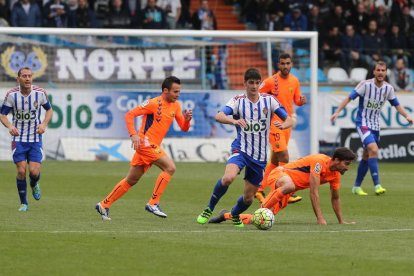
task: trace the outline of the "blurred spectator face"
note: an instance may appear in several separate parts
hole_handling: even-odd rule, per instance
[[[391,30],[392,34],[394,34],[398,35],[399,33],[399,27],[396,23],[394,26],[393,24]]]
[[[365,13],[365,7],[363,3],[359,3],[357,6],[357,13],[360,14]]]
[[[209,10],[209,5],[207,0],[203,0],[201,3],[201,8],[204,10]]]
[[[313,6],[311,10],[311,15],[314,17],[320,16],[319,15],[320,12],[319,7],[315,6]]]
[[[395,64],[395,68],[398,70],[401,70],[405,68],[404,60],[400,58],[399,60],[398,58]]]
[[[354,27],[351,25],[347,25],[346,28],[346,35],[350,37],[354,36],[355,30],[354,32]]]
[[[339,28],[335,26],[336,27],[332,27],[330,30],[330,35],[333,36],[338,36],[339,34]]]
[[[385,7],[382,5],[381,5],[377,7],[377,11],[378,15],[383,16],[385,15]]]
[[[404,16],[410,16],[410,7],[406,5],[403,7],[403,11],[402,11]]]
[[[113,1],[112,3],[114,8],[119,9],[121,8],[122,4],[122,0],[113,0]]]
[[[342,16],[343,12],[343,10],[342,6],[338,5],[336,5],[334,11],[335,15],[339,16],[337,17]]]
[[[155,8],[156,4],[156,0],[148,0],[148,3],[147,4],[149,8]]]
[[[88,2],[86,1],[88,0],[78,0],[78,5],[80,8],[84,8],[87,7]]]
[[[371,20],[369,23],[369,24],[368,28],[369,32],[374,33],[377,31],[377,22],[375,20]]]
[[[292,12],[293,17],[296,19],[300,17],[301,15],[301,10],[297,8],[295,8]]]

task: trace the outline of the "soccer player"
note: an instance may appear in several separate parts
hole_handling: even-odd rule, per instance
[[[413,120],[408,114],[406,110],[400,104],[395,94],[394,89],[390,84],[385,81],[387,70],[386,62],[378,61],[375,65],[373,72],[374,78],[366,80],[360,82],[347,98],[342,101],[331,117],[332,124],[334,123],[340,113],[350,101],[359,98],[358,110],[356,120],[356,129],[361,139],[364,148],[362,158],[358,167],[356,180],[352,189],[352,193],[357,195],[364,196],[368,194],[361,188],[362,182],[369,168],[374,185],[374,190],[377,195],[385,193],[386,189],[381,186],[380,182],[378,164],[378,143],[380,139],[380,127],[379,122],[381,110],[387,100],[394,106],[399,113],[412,125]]]
[[[268,184],[272,190],[264,200],[261,207],[271,209],[276,216],[279,211],[287,206],[290,195],[296,191],[308,188],[310,189],[310,197],[313,209],[318,223],[323,225],[327,224],[320,207],[319,192],[319,186],[329,182],[330,186],[332,207],[340,224],[349,224],[343,218],[341,209],[339,192],[340,186],[340,176],[345,173],[356,156],[352,151],[347,148],[342,147],[336,149],[331,157],[324,154],[317,154],[309,155],[297,160],[278,167],[272,170],[268,178]],[[218,216],[210,219],[209,223],[218,223],[230,219],[230,214],[224,210]],[[251,223],[252,214],[241,214],[240,217],[244,224]]]
[[[101,216],[103,220],[112,220],[109,216],[109,208],[114,202],[125,194],[130,188],[136,184],[147,170],[154,164],[162,170],[155,183],[152,195],[148,202],[145,206],[145,210],[153,214],[162,218],[166,218],[167,214],[162,211],[159,204],[160,199],[172,177],[176,168],[172,159],[166,155],[165,151],[160,146],[163,139],[167,133],[175,118],[182,131],[188,131],[190,127],[190,122],[192,118],[192,110],[185,110],[183,115],[179,102],[177,100],[180,94],[181,82],[177,77],[171,76],[165,79],[162,84],[162,92],[160,96],[151,99],[144,102],[139,106],[127,112],[125,116],[126,125],[132,142],[132,146],[136,151],[130,163],[130,168],[126,178],[122,179],[102,201],[96,204],[96,210]],[[141,127],[137,134],[134,124],[136,116],[143,116]]]
[[[18,86],[8,91],[0,111],[0,122],[7,128],[12,137],[12,142],[13,160],[16,165],[17,171],[16,183],[21,204],[18,210],[22,212],[28,211],[28,203],[26,195],[27,189],[26,175],[27,165],[28,163],[29,171],[30,185],[32,190],[32,194],[35,200],[40,200],[41,194],[39,183],[40,175],[40,170],[43,157],[42,144],[42,134],[44,133],[53,114],[52,108],[47,96],[46,90],[32,84],[33,80],[32,78],[33,74],[31,69],[27,67],[22,67],[17,74],[17,80]],[[11,111],[13,115],[11,123],[7,117]],[[43,121],[41,120],[43,107],[46,111]]]
[[[293,104],[300,106],[306,104],[306,97],[301,94],[299,81],[295,76],[290,73],[292,66],[292,59],[290,55],[286,53],[282,53],[279,57],[278,64],[279,72],[264,80],[259,88],[259,92],[273,94],[285,108],[289,116],[295,119]],[[291,134],[291,128],[284,129],[280,129],[273,125],[270,130],[269,143],[271,144],[272,150],[270,160],[266,167],[262,184],[255,196],[258,200],[262,202],[264,198],[264,191],[267,186],[267,177],[274,168],[289,162],[288,144]],[[293,194],[289,201],[291,204],[299,201],[303,198]],[[280,120],[275,114],[273,117],[273,121]]]
[[[251,68],[245,72],[244,79],[245,93],[236,96],[229,100],[225,107],[215,117],[217,121],[223,124],[230,124],[236,126],[237,136],[232,145],[232,154],[228,159],[223,177],[217,181],[207,207],[197,218],[198,224],[206,224],[220,198],[225,194],[229,186],[235,179],[242,169],[246,167],[244,178],[245,182],[244,193],[238,200],[231,212],[233,223],[236,227],[244,227],[243,223],[240,221],[239,214],[246,210],[252,203],[255,194],[263,178],[263,170],[266,164],[268,148],[268,135],[273,113],[276,113],[283,123],[274,120],[274,124],[279,128],[284,129],[292,126],[293,120],[288,115],[283,107],[273,96],[266,94],[260,94],[258,89],[261,81],[261,75],[257,69]]]

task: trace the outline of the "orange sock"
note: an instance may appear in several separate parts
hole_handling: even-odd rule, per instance
[[[231,220],[231,216],[232,217],[230,212],[227,212],[224,214],[224,218],[227,220]]]
[[[278,203],[278,202],[282,201],[282,200],[285,195],[281,192],[280,188],[274,190],[267,196],[262,204],[262,207],[267,208],[272,210]]]
[[[282,200],[279,201],[278,204],[275,205],[272,211],[273,211],[274,215],[278,214],[277,213],[288,205],[288,201],[291,195],[292,194],[288,194],[283,196]]]
[[[128,191],[131,186],[126,180],[127,179],[123,179],[118,183],[116,185],[110,193],[104,200],[100,202],[103,208],[109,208],[111,204],[117,200],[121,197]]]
[[[172,177],[172,176],[167,173],[163,171],[164,172],[161,172],[156,181],[152,196],[148,203],[152,205],[157,204],[158,204],[163,193]]]
[[[251,222],[252,215],[250,214],[240,214],[240,219],[242,220],[243,224],[250,224]],[[232,219],[231,212],[227,212],[223,214],[225,215],[224,216],[225,220],[230,220]]]
[[[272,162],[268,163],[265,169],[264,175],[263,178],[261,185],[258,190],[259,191],[263,192],[268,185],[267,181],[268,177],[273,169],[277,167],[279,165],[273,165],[275,164],[271,163]]]

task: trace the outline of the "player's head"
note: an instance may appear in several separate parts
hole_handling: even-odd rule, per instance
[[[30,89],[32,84],[32,70],[28,67],[23,67],[19,69],[17,73],[17,82],[19,83],[20,87],[26,89]]]
[[[382,83],[385,79],[387,75],[387,66],[385,62],[380,60],[376,62],[373,71],[374,77],[377,82]]]
[[[246,70],[244,76],[244,83],[246,90],[246,92],[251,93],[257,93],[261,82],[261,75],[258,69],[254,68],[250,68]]]
[[[279,55],[278,64],[278,69],[279,69],[282,76],[287,77],[289,74],[291,70],[292,66],[292,59],[289,53],[283,53]]]
[[[332,156],[332,160],[330,169],[333,171],[338,171],[342,174],[344,174],[348,169],[350,165],[356,158],[356,156],[354,152],[353,152],[349,149],[345,147],[338,147],[334,152]]]
[[[170,76],[165,79],[164,80],[162,84],[162,92],[165,98],[168,102],[175,102],[178,98],[180,94],[181,82],[178,78],[174,76]]]

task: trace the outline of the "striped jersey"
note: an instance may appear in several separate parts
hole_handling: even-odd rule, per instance
[[[366,80],[360,82],[352,92],[349,97],[352,101],[358,97],[359,97],[359,101],[358,110],[356,118],[356,123],[357,127],[364,126],[368,127],[370,129],[378,131],[380,130],[380,116],[381,110],[387,99],[394,107],[399,105],[398,99],[396,97],[394,89],[390,84],[384,81],[381,87],[375,86],[374,78]]]
[[[19,130],[20,134],[19,136],[12,136],[12,141],[23,142],[42,142],[41,134],[37,134],[37,126],[41,123],[42,105],[46,110],[50,108],[50,104],[47,95],[46,90],[37,86],[33,86],[29,95],[25,96],[21,94],[19,86],[8,91],[4,100],[1,110],[1,114],[6,115],[11,111],[13,115],[12,124]]]
[[[233,115],[234,120],[243,119],[247,122],[247,127],[243,129],[239,126],[236,126],[237,136],[232,145],[232,152],[242,151],[255,160],[267,163],[267,157],[270,125],[273,113],[277,114],[284,121],[287,117],[287,113],[283,107],[273,96],[266,94],[260,94],[258,101],[254,103],[249,100],[245,94],[241,94],[236,96],[229,101],[223,111],[227,115]]]

